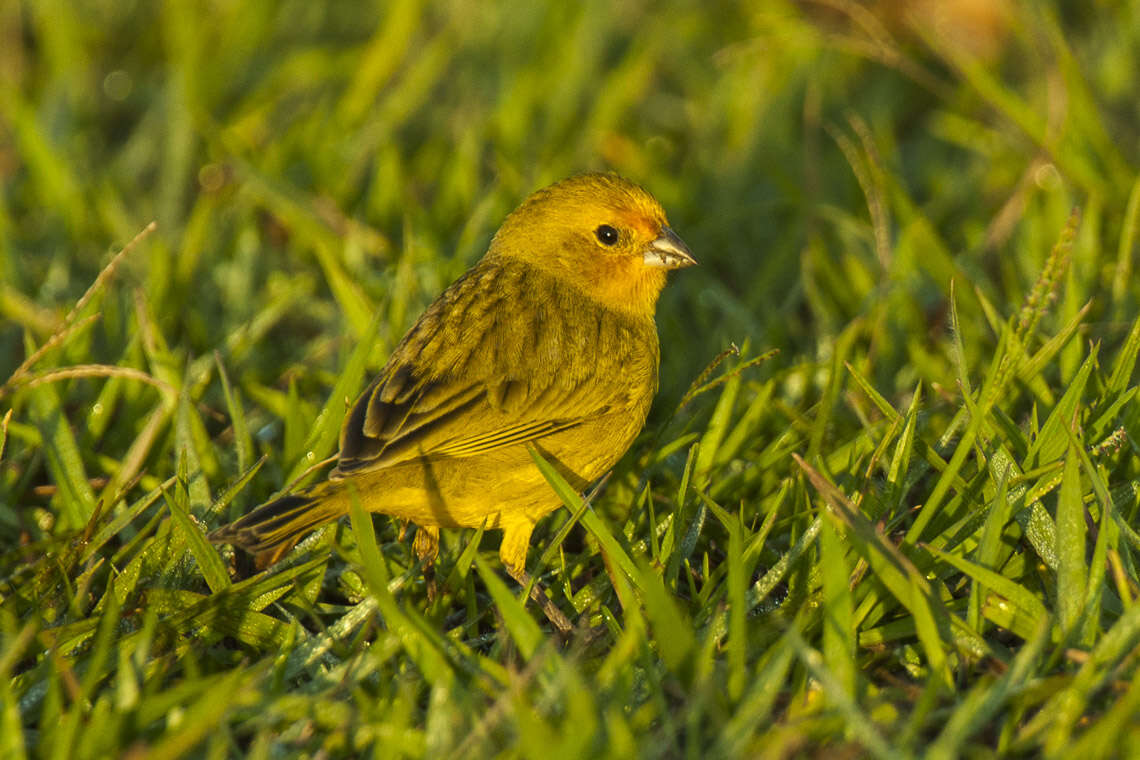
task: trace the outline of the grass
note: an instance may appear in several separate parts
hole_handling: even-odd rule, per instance
[[[1135,368],[1140,350],[1140,283],[1133,272],[1139,207],[1136,3],[1060,6],[936,4],[907,16],[903,4],[846,2],[516,6],[405,1],[378,8],[293,2],[118,4],[33,1],[0,10],[0,756],[9,757],[443,756],[594,757],[990,756],[1127,757],[1139,752],[1140,424]],[[334,451],[342,412],[425,305],[480,255],[501,218],[532,189],[577,170],[611,167],[651,188],[703,266],[676,275],[659,305],[663,386],[645,432],[589,504],[549,473],[566,506],[536,530],[529,565],[581,630],[563,641],[497,564],[497,533],[444,532],[434,599],[397,525],[360,513],[318,532],[267,573],[238,572],[239,558],[204,541],[206,531],[262,502]]]

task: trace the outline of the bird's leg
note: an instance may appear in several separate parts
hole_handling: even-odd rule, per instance
[[[413,551],[422,564],[427,586],[427,593],[429,601],[434,601],[437,591],[434,575],[434,562],[438,554],[439,544],[439,527],[431,527],[417,526],[413,542]]]
[[[531,586],[532,579],[525,569],[525,560],[534,523],[524,522],[504,527],[504,533],[500,548],[500,559],[510,575],[524,588],[530,588],[530,598],[541,607],[548,620],[563,634],[569,633],[574,628],[569,620],[547,595],[541,583],[535,580]]]

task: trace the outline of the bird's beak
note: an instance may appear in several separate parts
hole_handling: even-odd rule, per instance
[[[684,242],[667,226],[663,226],[659,237],[651,242],[644,253],[644,264],[649,267],[669,269],[677,269],[697,264],[697,262]]]

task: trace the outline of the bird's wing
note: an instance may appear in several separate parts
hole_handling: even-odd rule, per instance
[[[382,371],[352,408],[342,429],[340,458],[333,477],[380,469],[423,458],[473,456],[502,447],[537,439],[568,429],[627,404],[630,391],[619,372],[599,373],[577,361],[572,370],[556,357],[583,350],[575,345],[581,324],[566,324],[555,308],[530,308],[517,302],[520,288],[488,287],[488,278],[501,287],[504,273],[487,274],[476,268],[441,296],[410,331]],[[508,300],[501,295],[504,290],[517,294]]]
[[[394,398],[386,394],[387,384],[379,382],[357,404],[350,415],[342,436],[342,446],[337,471],[341,475],[384,468],[422,458],[472,456],[506,446],[540,438],[572,427],[604,410],[599,408],[575,410],[555,401],[556,389],[529,386],[523,391],[521,381],[465,380],[444,379],[424,382],[407,394]]]

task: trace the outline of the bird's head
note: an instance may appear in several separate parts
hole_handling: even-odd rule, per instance
[[[535,192],[507,218],[493,240],[487,255],[518,258],[555,275],[607,306],[641,316],[652,315],[668,270],[694,265],[696,261],[683,241],[670,229],[662,206],[646,190],[614,174],[591,173],[574,176]]]

